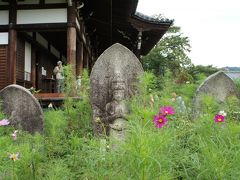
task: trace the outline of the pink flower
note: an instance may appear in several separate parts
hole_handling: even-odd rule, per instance
[[[14,141],[17,139],[17,134],[18,130],[15,130],[11,135]]]
[[[166,117],[163,115],[157,115],[155,116],[154,117],[154,118],[152,122],[154,122],[156,127],[157,128],[161,128],[165,125],[167,125],[168,121]]]
[[[225,119],[223,115],[219,114],[218,114],[214,117],[214,121],[218,123],[223,122],[224,122],[224,118]]]
[[[175,112],[173,108],[174,107],[169,106],[165,106],[160,108],[160,113],[163,115],[168,115],[175,114]]]
[[[9,124],[10,123],[9,120],[5,119],[2,119],[0,122],[0,126],[5,126]]]

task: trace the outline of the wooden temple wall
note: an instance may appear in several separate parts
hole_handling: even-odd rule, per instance
[[[20,85],[25,86],[24,83],[24,70],[25,54],[25,44],[23,39],[18,38],[17,42],[17,46],[16,63],[16,83]]]
[[[54,67],[56,66],[57,62],[58,59],[49,54],[45,53],[41,53],[41,51],[39,51],[38,62],[37,70],[38,74],[38,85],[37,89],[40,89],[42,93],[43,92],[49,92],[51,88],[55,89],[53,88],[55,87],[50,87],[50,83],[53,82],[51,83],[56,82],[51,79],[55,78],[53,71]],[[46,73],[45,75],[42,71],[44,70]],[[51,86],[54,86],[54,84],[51,84]],[[51,92],[54,91],[54,90],[51,90]]]
[[[6,45],[0,45],[0,89],[4,88],[8,83],[7,74],[7,57],[8,51],[7,53],[8,46]]]
[[[17,45],[16,70],[16,84],[23,86],[27,88],[34,87],[36,87],[42,91],[46,91],[46,86],[47,80],[49,80],[53,78],[54,77],[53,70],[56,65],[56,64],[59,59],[49,52],[47,52],[47,49],[41,48],[35,44],[31,44],[25,38],[18,35]],[[26,42],[30,44],[31,45],[31,71],[29,75],[29,79],[26,79],[25,64],[26,55],[25,54],[25,44]],[[5,62],[7,58],[6,56],[1,58],[5,60],[1,62]],[[5,68],[3,67],[1,63],[1,68]],[[5,85],[1,85],[6,86],[6,82]]]
[[[83,20],[76,14],[77,13],[75,5],[69,8],[65,0],[57,0],[54,2],[46,0],[39,4],[38,1],[30,2],[34,4],[24,4],[20,1],[14,1],[14,3],[0,2],[5,4],[0,9],[0,16],[5,18],[0,18],[0,89],[1,89],[10,84],[15,83],[23,86],[27,88],[34,87],[41,90],[41,92],[47,92],[46,87],[46,82],[54,77],[53,70],[56,65],[58,60],[62,60],[64,65],[69,64],[73,65],[74,74],[77,76],[82,74],[84,68],[91,68],[93,63],[92,58],[93,58],[89,41]],[[54,47],[54,43],[56,43],[53,38],[47,39],[46,33],[55,32],[66,32],[66,51],[61,52],[61,48]],[[30,70],[26,71],[26,57]],[[58,51],[57,55],[53,52],[53,48]],[[4,42],[2,37],[6,38]],[[60,36],[56,38],[64,38]]]

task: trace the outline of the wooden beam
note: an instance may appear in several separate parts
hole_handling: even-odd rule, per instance
[[[60,30],[64,31],[66,30],[68,26],[67,23],[50,23],[44,24],[46,23],[43,23],[39,24],[23,24],[13,25],[13,28],[17,30],[18,31],[28,31],[32,32],[45,31],[62,31]]]
[[[24,9],[54,9],[63,8],[67,8],[67,3],[50,4],[43,4],[39,3],[41,4],[25,4],[17,5],[17,9],[21,10]]]
[[[0,10],[9,10],[9,5],[1,5],[0,8]]]
[[[140,28],[143,31],[158,30],[163,30],[161,31],[167,30],[168,30],[168,29],[171,25],[172,24],[168,22],[164,23],[166,22],[160,23],[151,23],[146,21],[142,21],[138,19],[134,18],[130,18],[129,21],[133,27],[139,30]]]
[[[70,25],[66,23],[50,23],[44,24],[46,23],[41,23],[39,24],[14,24],[4,25],[0,25],[0,32],[7,32],[10,28],[15,29],[18,31],[38,32],[41,31],[66,31],[67,29],[67,27],[71,26],[71,25]],[[72,27],[74,27],[74,25],[73,24]]]
[[[9,29],[9,25],[0,25],[0,32],[7,32]]]

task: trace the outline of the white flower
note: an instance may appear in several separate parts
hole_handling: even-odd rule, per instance
[[[96,123],[101,123],[101,121],[100,117],[96,117],[95,120]]]
[[[17,139],[17,134],[18,130],[15,130],[11,135],[14,141],[15,140]]]
[[[227,116],[227,113],[223,111],[225,110],[220,110],[222,111],[219,111],[219,114],[223,116]]]
[[[17,154],[12,153],[14,154],[10,154],[9,158],[15,162],[17,160],[19,160],[20,156],[19,152],[15,153]]]
[[[48,108],[53,108],[53,107],[52,103],[49,103]]]

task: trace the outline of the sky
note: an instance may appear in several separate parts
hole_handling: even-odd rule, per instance
[[[216,67],[235,66],[240,67],[240,0],[198,0],[200,1],[190,0],[139,0],[137,10],[138,11],[146,15],[162,14],[169,19],[174,19],[174,24],[181,27],[182,35],[189,37],[191,46],[191,51],[189,55],[194,65],[212,65]]]

